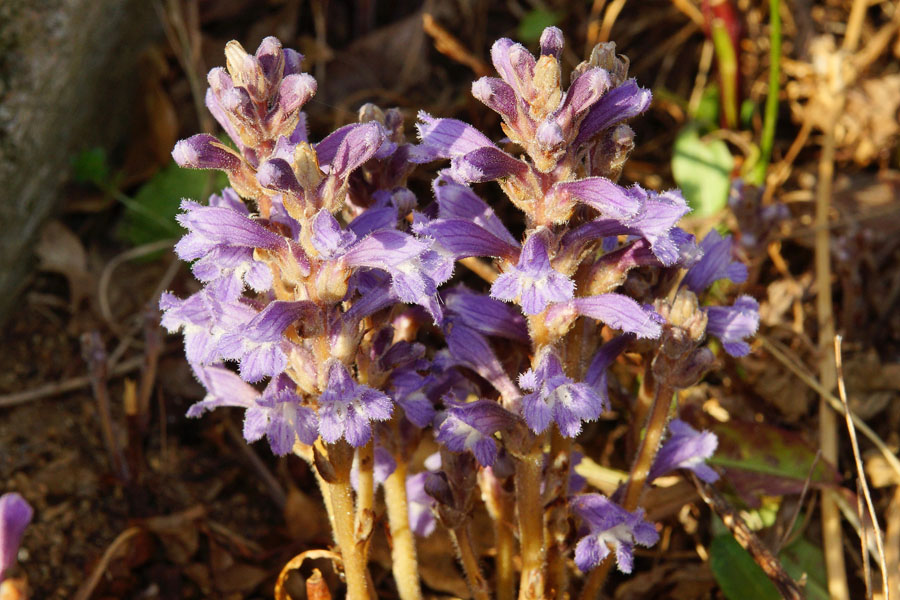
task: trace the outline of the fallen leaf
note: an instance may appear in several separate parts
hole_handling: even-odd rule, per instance
[[[67,280],[69,285],[71,306],[73,311],[79,306],[82,300],[92,295],[94,286],[94,278],[88,269],[88,263],[87,254],[79,238],[61,222],[53,220],[46,224],[42,231],[35,250],[39,260],[39,266],[41,270],[62,274]]]

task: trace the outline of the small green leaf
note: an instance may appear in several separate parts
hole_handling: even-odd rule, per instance
[[[110,176],[110,171],[105,150],[99,147],[95,147],[81,152],[72,158],[72,174],[73,178],[76,182],[81,184],[90,183],[102,188],[107,184]]]
[[[789,575],[796,581],[804,580],[804,591],[808,600],[828,600],[830,596],[827,589],[827,576],[822,548],[801,537],[783,549],[779,556],[783,566]]]
[[[748,98],[741,103],[740,110],[740,119],[742,127],[746,129],[750,128],[752,124],[752,120],[757,111],[757,106],[753,100]]]
[[[696,121],[702,122],[713,126],[718,125],[720,104],[720,95],[718,86],[714,84],[708,86],[704,89],[693,117]]]
[[[518,29],[518,38],[526,42],[534,42],[539,40],[542,33],[545,28],[558,24],[564,16],[562,12],[538,9],[534,9],[526,14],[519,24]]]
[[[672,163],[673,176],[696,216],[708,217],[716,214],[724,208],[728,199],[730,188],[730,174],[733,167],[733,158],[725,142],[719,139],[704,141],[700,138],[696,125],[688,125],[679,134],[675,142]]]
[[[751,598],[755,600],[781,600],[781,595],[775,586],[746,550],[729,534],[724,534],[713,539],[709,549],[709,562],[711,570],[724,596],[729,600],[743,600]]]
[[[173,162],[158,172],[139,189],[134,198],[119,197],[126,207],[117,231],[120,238],[136,246],[166,239],[180,237],[184,232],[175,219],[182,198],[200,199],[206,193],[211,172],[180,168]],[[213,190],[218,190],[227,185],[227,180],[224,175],[216,172]]]

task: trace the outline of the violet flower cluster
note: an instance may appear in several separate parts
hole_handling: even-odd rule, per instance
[[[177,143],[172,155],[182,167],[223,170],[232,185],[203,204],[185,199],[178,221],[188,232],[175,248],[203,286],[184,299],[166,292],[160,300],[164,327],[184,334],[186,356],[208,395],[187,411],[192,417],[221,406],[244,408],[244,435],[249,443],[266,437],[274,454],[297,453],[314,465],[342,557],[350,598],[367,597],[366,556],[377,487],[382,484],[393,543],[394,573],[401,599],[421,598],[414,541],[403,532],[432,533],[437,518],[453,538],[474,597],[489,597],[469,532],[472,515],[482,503],[496,522],[498,552],[520,552],[519,598],[538,598],[564,593],[569,585],[568,555],[585,574],[614,554],[620,571],[632,572],[634,544],[652,546],[659,535],[632,500],[634,483],[611,495],[575,492],[576,437],[611,407],[607,384],[610,367],[625,350],[644,355],[648,382],[668,408],[672,390],[693,385],[714,362],[706,338],[717,338],[728,355],[743,356],[758,323],[757,303],[743,295],[731,306],[705,306],[697,299],[718,279],[743,282],[748,270],[733,258],[731,239],[712,231],[699,243],[677,223],[690,210],[678,190],[659,192],[617,183],[635,138],[627,121],[648,109],[651,94],[627,76],[628,65],[611,44],[599,44],[563,86],[561,31],[545,29],[537,58],[521,45],[502,38],[490,50],[498,76],[475,81],[471,93],[501,117],[504,140],[498,144],[466,122],[419,113],[417,144],[406,139],[402,112],[362,106],[358,123],[343,126],[316,143],[309,140],[303,106],[317,90],[314,78],[300,71],[301,56],[268,37],[251,56],[235,41],[226,45],[226,67],[210,71],[206,104],[230,140],[202,133]],[[716,437],[673,419],[666,442],[650,450],[647,482],[678,469],[689,469],[708,482],[718,476],[704,461],[715,451]],[[430,198],[419,198],[407,185],[410,172],[432,162],[438,167]],[[504,221],[511,207],[486,202],[471,185],[493,181],[522,218]],[[494,587],[501,598],[514,594],[513,563],[496,564]],[[419,472],[412,455],[422,446],[440,449]],[[480,292],[476,278],[455,266],[469,265],[487,280]],[[569,509],[582,529],[573,546],[570,528]],[[666,428],[667,412],[647,427]],[[516,536],[504,535],[515,522]]]

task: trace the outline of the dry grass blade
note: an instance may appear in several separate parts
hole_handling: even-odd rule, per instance
[[[832,408],[842,414],[847,414],[840,400],[830,392],[825,389],[814,377],[810,375],[777,344],[764,336],[759,335],[764,346],[772,355],[812,389],[825,397]],[[851,413],[850,416],[855,427],[874,444],[896,474],[900,478],[900,461],[883,440],[863,421]]]
[[[837,375],[837,382],[840,399],[844,409],[844,415],[849,433],[858,476],[858,483],[862,490],[875,534],[875,541],[879,556],[879,564],[882,576],[883,588],[886,600],[889,600],[889,588],[886,567],[886,562],[883,541],[883,536],[878,523],[877,514],[875,510],[859,450],[857,437],[847,397],[843,374],[841,351],[841,336],[835,336],[834,340],[835,360]],[[862,532],[867,529],[863,525]],[[862,515],[859,516],[862,522]]]
[[[140,527],[135,526],[127,529],[118,536],[115,539],[106,550],[98,563],[89,577],[73,596],[73,600],[88,600],[91,596],[99,583],[109,564],[121,547],[133,537],[144,530]]]
[[[831,346],[835,331],[832,295],[831,242],[828,226],[831,204],[836,146],[835,123],[845,103],[844,91],[840,79],[841,61],[833,60],[828,63],[828,69],[822,75],[824,83],[821,89],[835,92],[825,103],[832,117],[825,133],[821,157],[819,161],[815,208],[815,224],[817,228],[814,247],[815,261],[814,269],[816,282],[816,307],[820,354],[819,371],[822,387],[830,394],[836,385],[836,373]],[[850,600],[845,564],[840,511],[834,499],[827,493],[823,493],[821,503],[822,530],[829,594],[837,600]],[[828,408],[826,397],[822,393],[819,404],[819,442],[824,459],[836,465],[839,452],[836,414]]]
[[[433,38],[435,47],[440,53],[461,64],[468,66],[479,77],[490,76],[491,68],[482,60],[478,58],[466,49],[465,45],[443,27],[428,13],[423,13],[422,19],[425,32]]]

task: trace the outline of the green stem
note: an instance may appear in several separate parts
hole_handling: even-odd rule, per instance
[[[519,600],[543,599],[544,589],[546,545],[544,538],[543,515],[543,506],[540,489],[542,478],[543,457],[540,444],[536,444],[532,451],[518,460],[516,464],[516,499],[518,514],[522,560],[522,569],[519,596]]]
[[[711,33],[717,59],[721,84],[722,104],[726,124],[731,129],[736,129],[738,120],[737,109],[737,84],[738,72],[737,59],[731,37],[722,19],[714,18],[711,22]]]
[[[780,76],[781,46],[782,42],[780,12],[780,0],[770,0],[770,27],[769,80],[765,108],[764,121],[760,144],[761,154],[756,167],[753,172],[753,183],[760,185],[765,182],[766,171],[771,159],[777,120]]]
[[[414,536],[409,524],[408,500],[406,491],[407,463],[402,460],[397,460],[396,468],[384,483],[385,499],[392,542],[391,553],[393,574],[401,600],[420,600],[422,596],[419,580],[416,549]]]

